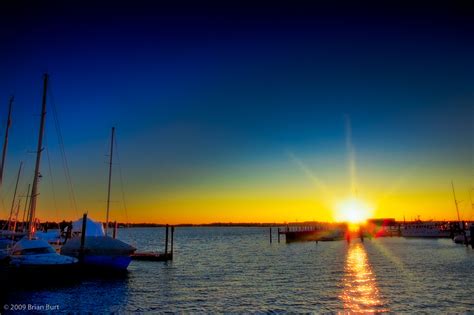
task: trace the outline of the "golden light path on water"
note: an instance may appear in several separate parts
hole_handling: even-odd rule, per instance
[[[344,309],[350,312],[373,313],[385,312],[389,311],[383,307],[383,303],[379,296],[379,291],[377,287],[376,278],[369,263],[366,251],[362,243],[354,242],[349,245],[345,267],[345,275],[343,279],[344,288],[340,297],[344,304]]]

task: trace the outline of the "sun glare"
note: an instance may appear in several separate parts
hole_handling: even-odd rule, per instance
[[[373,215],[373,208],[361,200],[354,198],[348,198],[339,203],[336,207],[335,213],[335,217],[336,221],[345,222],[356,224],[364,222]]]

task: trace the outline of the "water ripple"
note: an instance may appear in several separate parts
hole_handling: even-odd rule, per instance
[[[91,279],[66,287],[45,287],[41,290],[16,290],[8,293],[7,300],[12,303],[59,304],[63,312],[86,310],[96,313],[126,312],[254,312],[259,313],[318,312],[380,312],[384,311],[412,313],[421,311],[451,313],[473,312],[472,285],[474,281],[474,250],[457,247],[449,240],[408,240],[401,238],[378,239],[361,243],[332,242],[281,244],[268,242],[268,229],[256,228],[178,228],[175,235],[175,260],[168,263],[135,261],[130,265],[127,277],[116,279]],[[163,250],[164,230],[160,228],[119,229],[119,237],[142,250]]]

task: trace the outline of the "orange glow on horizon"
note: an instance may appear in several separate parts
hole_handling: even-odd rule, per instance
[[[323,222],[346,221],[355,222],[371,218],[394,218],[399,221],[416,219],[419,215],[422,220],[453,220],[457,219],[449,181],[431,181],[422,185],[409,182],[394,189],[379,179],[365,176],[361,182],[370,184],[359,184],[358,199],[350,198],[337,200],[338,196],[347,196],[347,188],[344,175],[320,176],[318,181],[324,184],[325,190],[297,172],[291,177],[292,173],[285,173],[275,177],[270,181],[264,180],[265,174],[257,174],[247,182],[236,175],[230,179],[218,178],[195,186],[175,187],[163,186],[143,188],[130,182],[127,191],[127,210],[126,212],[117,192],[111,205],[110,217],[112,221],[135,223],[182,224],[204,224],[220,222],[247,223],[277,223],[315,221]],[[56,203],[49,192],[46,182],[42,187],[37,213],[41,222],[49,221],[76,220],[82,217],[82,213],[87,211],[94,220],[105,221],[105,199],[102,190],[78,187],[78,211],[72,209],[66,194],[56,194]],[[474,220],[474,212],[467,201],[460,204],[461,220]],[[460,190],[456,191],[458,200],[470,200],[467,190]],[[8,209],[3,209],[0,214],[3,219],[8,218]],[[468,186],[468,182],[459,182],[459,187]],[[352,213],[351,207],[355,208],[358,212]]]

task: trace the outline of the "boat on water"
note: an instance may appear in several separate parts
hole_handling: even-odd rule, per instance
[[[96,268],[105,268],[115,270],[126,270],[132,259],[132,255],[136,249],[132,246],[115,238],[107,235],[107,231],[109,223],[110,198],[113,154],[115,129],[113,126],[112,130],[109,165],[108,189],[105,231],[101,222],[97,222],[87,218],[87,214],[84,215],[83,219],[73,223],[72,230],[72,238],[65,243],[60,250],[62,254],[78,258],[83,266],[90,266]]]
[[[427,222],[417,221],[410,223],[404,223],[400,229],[400,233],[402,237],[411,238],[451,238],[452,234],[449,224],[442,222]]]
[[[21,204],[15,205],[19,181],[23,165],[21,161],[17,177],[9,215],[8,219],[0,231],[0,261],[6,258],[15,243],[26,235],[25,231],[17,229],[17,224],[20,205]],[[14,98],[12,95],[10,98],[5,134],[0,165],[0,188],[3,183],[4,172],[5,168],[6,156],[8,144],[9,130],[11,126],[11,121],[12,107]],[[26,208],[26,202],[25,204],[25,210]]]
[[[473,238],[474,226],[474,222],[469,225],[466,223],[462,222],[456,227],[459,227],[456,232],[457,232],[455,236],[453,238],[454,243],[459,244],[471,244],[472,236]]]
[[[6,259],[9,255],[13,246],[14,246],[16,242],[23,238],[23,237],[27,234],[18,232],[8,231],[4,230],[2,234],[0,234],[0,261]]]
[[[46,266],[68,265],[76,263],[78,260],[72,257],[61,255],[59,255],[56,251],[47,241],[39,239],[29,239],[25,237],[16,243],[12,248],[9,257],[9,264],[18,267],[29,265],[27,266],[34,266],[38,267],[43,266],[48,267]]]
[[[465,244],[467,241],[468,245],[471,241],[471,237],[469,229],[468,231],[465,231],[466,235],[465,236],[461,234],[457,235],[453,238],[454,243],[459,244]]]
[[[36,160],[29,211],[28,230],[27,235],[14,244],[10,250],[6,261],[9,266],[16,268],[37,270],[41,272],[49,270],[53,268],[56,272],[58,266],[62,266],[68,268],[76,265],[78,261],[76,258],[60,255],[56,251],[47,241],[40,239],[34,236],[35,232],[35,218],[37,198],[39,194],[38,191],[40,172],[41,154],[43,150],[42,144],[45,126],[46,106],[46,95],[48,80],[48,75],[44,74],[44,80],[42,106],[38,143],[36,154]]]
[[[42,231],[36,231],[34,235],[37,238],[46,241],[58,252],[60,252],[60,250],[63,244],[64,244],[64,240],[61,234],[61,230],[59,229],[50,229],[52,230]]]
[[[6,257],[9,253],[17,242],[25,237],[29,233],[25,232],[15,231],[17,232],[10,231],[10,233],[4,233],[0,238],[0,260]],[[42,240],[47,241],[58,253],[64,241],[64,240],[61,236],[61,230],[57,229],[46,231],[34,231],[33,238]]]
[[[82,219],[73,222],[72,227],[72,238],[66,241],[61,250],[61,254],[77,258],[80,260],[81,264],[85,266],[109,268],[116,270],[126,270],[132,259],[131,255],[135,252],[135,248],[127,243],[106,235],[102,223],[86,218],[86,220]],[[86,231],[83,239],[82,235],[82,231]],[[85,228],[83,228],[83,222],[85,222]]]
[[[454,243],[459,244],[470,244],[472,236],[474,229],[474,223],[470,223],[470,227],[467,222],[461,221],[459,210],[458,201],[456,197],[454,186],[454,182],[452,180],[451,184],[452,184],[453,195],[458,222],[453,226],[453,232],[452,236]],[[473,206],[474,208],[474,203]]]

